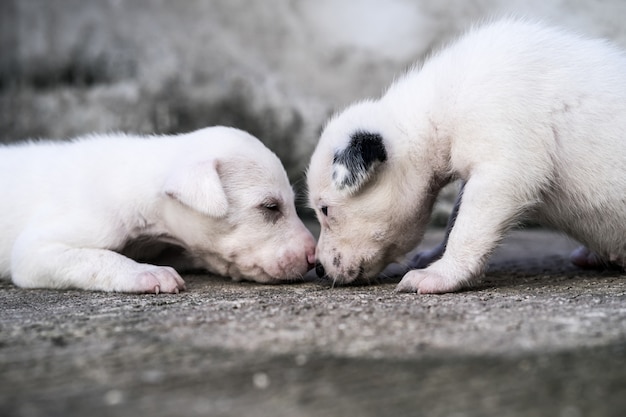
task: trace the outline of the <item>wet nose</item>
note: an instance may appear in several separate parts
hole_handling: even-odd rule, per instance
[[[316,262],[315,268],[316,274],[319,278],[322,278],[326,276],[325,270],[323,266],[320,262]]]

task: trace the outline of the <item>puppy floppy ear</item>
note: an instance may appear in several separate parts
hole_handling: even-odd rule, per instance
[[[218,172],[219,162],[215,160],[210,160],[201,162],[191,166],[183,167],[173,172],[167,179],[164,187],[164,191],[166,195],[199,212],[215,218],[223,217],[227,214],[228,206],[228,201]]]
[[[352,134],[348,145],[345,149],[335,152],[333,163],[332,181],[336,188],[340,190],[346,189],[351,194],[359,190],[371,177],[378,166],[387,160],[387,152],[381,135],[377,133],[359,131]]]

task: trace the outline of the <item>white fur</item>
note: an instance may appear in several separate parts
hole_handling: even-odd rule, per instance
[[[184,282],[174,269],[137,262],[119,253],[130,242],[166,242],[182,247],[192,256],[195,264],[219,274],[262,282],[275,282],[294,279],[306,273],[314,256],[314,239],[296,215],[293,192],[279,159],[255,138],[240,130],[222,127],[213,127],[182,135],[137,137],[118,134],[94,135],[67,142],[39,142],[0,147],[0,188],[3,193],[0,203],[0,275],[12,277],[14,284],[24,287],[73,288],[128,292],[177,292],[184,288]]]
[[[388,262],[399,259],[421,241],[437,193],[446,183],[459,178],[466,182],[460,208],[443,257],[423,270],[409,271],[398,286],[398,290],[434,293],[460,290],[483,272],[487,259],[508,228],[526,216],[563,231],[580,241],[604,259],[626,267],[626,55],[605,41],[591,39],[529,21],[504,19],[473,30],[394,83],[382,98],[358,103],[331,119],[323,132],[308,171],[310,202],[323,226],[316,253],[328,276],[340,282],[376,276]],[[349,135],[356,130],[381,133],[389,158],[354,196],[334,187],[331,178],[334,153],[346,146]],[[328,216],[323,215],[320,208],[327,207]]]

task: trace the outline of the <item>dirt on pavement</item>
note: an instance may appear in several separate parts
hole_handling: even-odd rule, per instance
[[[0,283],[0,415],[5,416],[306,416],[622,416],[626,410],[626,275],[618,271],[582,271],[569,264],[566,254],[577,245],[559,235],[535,229],[513,232],[494,256],[487,273],[471,290],[441,295],[400,294],[393,291],[399,277],[371,285],[335,287],[314,278],[294,285],[260,285],[204,275],[186,275],[187,291],[177,295],[131,295],[79,291],[23,290],[5,281]],[[441,237],[441,231],[429,232],[425,245],[431,245]]]

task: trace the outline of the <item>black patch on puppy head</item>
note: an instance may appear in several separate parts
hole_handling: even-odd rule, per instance
[[[333,172],[332,177],[336,187],[339,189],[347,188],[354,192],[364,184],[377,164],[384,163],[387,159],[387,153],[381,134],[362,131],[357,131],[351,135],[349,144],[346,148],[335,153],[333,161]]]

